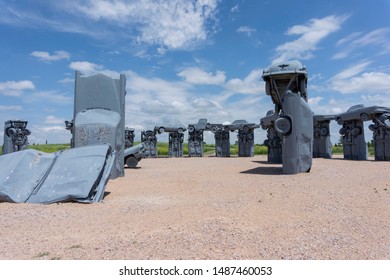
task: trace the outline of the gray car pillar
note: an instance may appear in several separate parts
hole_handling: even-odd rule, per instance
[[[125,128],[125,149],[132,147],[134,144],[135,130],[132,128]]]
[[[207,126],[207,130],[211,131],[214,135],[215,143],[215,156],[218,157],[230,157],[230,138],[229,131],[224,130],[222,124],[209,124],[208,122]]]
[[[253,157],[254,155],[254,129],[250,129],[246,130],[244,129],[240,129],[237,134],[238,140],[238,156],[241,157]]]
[[[274,110],[269,110],[266,117],[260,119],[260,125],[263,129],[267,131],[267,138],[264,142],[264,145],[267,146],[267,161],[270,163],[282,163],[282,136],[275,129],[274,123],[277,118],[278,120],[278,114],[275,114]]]
[[[124,175],[124,166],[123,162],[124,156],[125,109],[126,79],[124,74],[121,74],[119,79],[114,79],[105,75],[100,73],[90,76],[81,76],[80,72],[76,70],[75,77],[75,85],[74,108],[73,120],[70,122],[65,122],[66,128],[70,130],[72,134],[71,147],[73,148],[99,144],[110,144],[115,152],[115,162],[109,178],[113,179]]]
[[[388,113],[382,114],[377,117],[373,120],[373,124],[369,125],[369,129],[373,132],[373,140],[374,144],[375,160],[380,161],[390,161],[390,112]]]
[[[355,160],[367,160],[368,156],[368,149],[364,134],[364,128],[363,121],[359,120],[351,120],[343,122],[342,127],[340,130],[340,133],[343,139],[343,143],[344,159]]]
[[[188,131],[188,155],[191,157],[203,157],[203,149],[204,151],[203,144],[203,130],[197,130],[193,129],[195,130]]]
[[[168,157],[183,157],[183,147],[184,137],[184,133],[174,132],[170,132],[169,135],[169,144]]]
[[[221,128],[215,132],[214,135],[215,139],[216,157],[230,157],[230,138],[229,131],[226,131]]]
[[[144,154],[145,158],[156,158],[158,157],[157,140],[156,134],[157,132],[153,130],[147,130],[141,132],[141,142],[143,142],[145,147],[145,149]]]
[[[208,129],[208,126],[207,119],[199,119],[197,124],[189,124],[188,127],[188,155],[191,157],[203,157],[204,145],[203,141],[204,139],[204,131]]]
[[[272,100],[275,104],[275,113],[279,116],[274,122],[274,128],[282,137],[282,155],[283,173],[288,174],[293,174],[310,171],[312,165],[313,133],[313,114],[307,102],[307,75],[306,68],[298,61],[289,61],[284,63],[278,63],[271,65],[268,69],[264,71],[262,77],[266,84],[265,85],[266,94],[271,96]]]
[[[293,174],[305,172],[309,172],[312,164],[313,129],[313,114],[307,102],[302,99],[299,95],[288,90],[283,100],[284,109],[283,113],[275,123],[275,129],[283,135],[282,150],[283,173],[288,174]]]
[[[168,157],[182,157],[183,155],[183,151],[184,133],[187,129],[183,127],[185,126],[179,125],[180,126],[172,125],[166,125],[162,126],[156,126],[153,130],[159,134],[161,134],[165,132],[169,133],[169,142]]]
[[[7,120],[4,125],[4,137],[2,149],[2,154],[7,154],[26,149],[28,144],[28,136],[32,132],[26,128],[28,122],[23,120]]]
[[[233,123],[224,125],[223,128],[226,132],[232,131],[231,132],[237,131],[238,145],[238,156],[241,157],[250,157],[254,156],[254,129],[259,128],[259,125],[253,123],[249,123],[245,120],[235,120]]]
[[[347,110],[347,112],[337,115],[336,118],[338,124],[344,126],[339,130],[343,138],[344,154],[344,159],[361,160],[366,160],[368,156],[368,148],[364,136],[364,129],[363,122],[371,120],[374,122],[369,127],[370,130],[374,132],[373,137],[375,156],[375,160],[389,160],[390,152],[389,148],[390,112],[390,107],[372,106],[366,107],[362,104],[358,104],[353,106]]]
[[[331,115],[314,115],[313,118],[313,132],[314,136],[313,147],[313,158],[332,158],[332,144],[330,138],[330,121],[335,119],[335,116]]]

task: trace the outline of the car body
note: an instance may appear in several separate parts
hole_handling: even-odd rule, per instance
[[[363,104],[359,104],[353,106],[347,110],[347,112],[340,114],[336,115],[336,120],[339,125],[342,125],[344,121],[357,120],[366,121],[374,119],[380,115],[387,113],[390,113],[390,108],[386,107],[376,106],[365,107]]]
[[[270,127],[274,127],[274,124],[277,118],[278,120],[279,116],[280,115],[276,114],[274,110],[269,110],[266,115],[266,117],[261,118],[260,121],[260,126],[265,130]]]
[[[129,167],[133,168],[137,166],[138,162],[144,157],[145,148],[145,144],[144,143],[140,143],[140,144],[133,146],[124,150],[124,164],[125,164]]]
[[[169,132],[167,133],[174,132],[182,133],[185,132],[187,130],[184,126],[180,125],[178,126],[168,125],[166,126],[155,126],[154,130],[160,134],[164,133],[165,132]]]
[[[236,120],[232,123],[233,124],[223,125],[223,129],[227,131],[229,130],[232,132],[236,130],[241,130],[248,131],[252,129],[258,128],[260,126],[253,123],[249,123],[245,120]]]
[[[194,132],[196,130],[203,130],[203,131],[207,129],[208,123],[207,124],[207,119],[200,119],[199,118],[198,123],[194,124],[189,124],[188,127],[188,131],[190,132]]]
[[[208,123],[206,127],[206,130],[208,130],[212,132],[214,134],[218,132],[218,131],[222,129],[223,125],[221,124],[210,124]]]

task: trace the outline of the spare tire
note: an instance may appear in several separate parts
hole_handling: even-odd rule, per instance
[[[279,117],[275,122],[275,127],[276,131],[282,134],[282,135],[286,135],[287,134],[291,131],[291,126],[292,128],[291,122],[288,118],[284,117]]]

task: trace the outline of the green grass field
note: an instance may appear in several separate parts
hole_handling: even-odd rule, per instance
[[[39,144],[35,145],[30,145],[27,147],[33,149],[45,152],[50,153],[69,148],[69,144]],[[168,156],[168,147],[169,149],[168,143],[157,143],[158,149],[158,154],[162,156]],[[254,151],[255,155],[267,155],[267,147],[263,145],[254,144]],[[204,144],[204,155],[215,155],[215,144]],[[343,154],[343,146],[333,146],[333,154]],[[231,145],[230,150],[232,156],[238,155],[238,145]],[[188,155],[188,144],[184,142],[183,152],[185,156]],[[374,155],[374,147],[370,146],[368,148],[369,155],[372,156]],[[133,144],[137,144],[140,142],[136,142]],[[1,148],[0,153],[1,155]]]

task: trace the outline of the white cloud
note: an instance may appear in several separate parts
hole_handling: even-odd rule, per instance
[[[57,143],[68,143],[70,142],[71,134],[68,130],[65,129],[65,125],[47,125],[49,124],[41,125],[36,125],[36,124],[31,126],[31,135],[28,137],[29,143],[42,144],[46,143],[50,144]]]
[[[58,118],[52,115],[48,115],[50,116],[47,116],[45,120],[45,124],[64,124],[65,120],[66,119],[60,118]]]
[[[318,105],[320,102],[321,101],[323,100],[323,97],[322,97],[318,96],[320,97],[316,97],[310,98],[308,99],[308,103],[311,105]]]
[[[244,33],[248,36],[250,37],[252,34],[252,33],[256,32],[256,29],[248,27],[249,26],[240,26],[237,30],[238,33]]]
[[[224,83],[226,78],[225,73],[221,71],[216,71],[216,73],[214,74],[207,72],[206,72],[201,69],[196,67],[191,67],[193,68],[188,68],[178,73],[177,75],[182,78],[187,82],[193,84],[215,85],[220,85]]]
[[[70,54],[69,53],[65,51],[59,50],[60,51],[55,51],[53,55],[52,56],[49,52],[37,51],[32,52],[31,55],[38,58],[40,60],[46,62],[56,61],[64,59],[68,59],[70,58]]]
[[[74,78],[64,78],[64,79],[57,81],[60,83],[66,84],[70,83],[68,84],[73,84],[75,80]]]
[[[263,70],[261,69],[256,69],[251,71],[249,75],[242,80],[237,78],[232,79],[227,82],[226,85],[226,89],[231,92],[235,93],[250,94],[259,94],[264,91],[264,83],[261,79],[262,74]]]
[[[0,94],[6,95],[9,96],[19,96],[26,90],[34,90],[35,86],[32,81],[27,80],[24,80],[20,81],[12,81],[0,82]]]
[[[360,36],[361,36],[361,32],[354,32],[350,34],[344,38],[341,39],[337,41],[336,46],[339,46],[344,45],[349,42]]]
[[[390,74],[382,71],[368,71],[366,69],[370,62],[361,62],[342,71],[330,79],[329,82],[330,89],[341,93],[342,94],[353,94],[353,97],[349,98],[345,98],[344,103],[350,106],[361,103],[367,106],[375,105],[386,106],[390,106]]]
[[[348,68],[342,71],[333,77],[332,80],[342,80],[350,78],[360,73],[370,64],[371,64],[371,61],[366,61],[359,63]]]
[[[386,73],[378,72],[366,72],[358,76],[347,79],[341,79],[333,80],[332,84],[332,88],[344,94],[355,93],[380,93],[378,92],[386,93],[390,93],[390,74]]]
[[[39,91],[31,94],[23,99],[24,102],[31,103],[40,103],[44,100],[46,102],[57,104],[72,104],[73,102],[73,97],[56,91]]]
[[[83,74],[86,75],[96,74],[97,73],[104,69],[105,68],[101,65],[98,65],[90,62],[84,61],[76,61],[70,63],[69,66],[72,70],[79,71]]]
[[[306,25],[296,25],[288,29],[287,35],[300,35],[300,37],[296,40],[279,45],[276,49],[276,55],[274,56],[273,63],[290,60],[291,59],[311,59],[313,56],[313,51],[317,50],[319,42],[332,33],[340,29],[341,25],[348,17],[347,15],[339,16],[332,15],[319,19],[315,18],[310,20]]]
[[[76,14],[85,16],[96,21],[104,21],[131,32],[129,26],[133,26],[138,32],[136,36],[138,42],[153,45],[160,45],[170,49],[184,49],[207,39],[211,31],[208,29],[208,25],[214,21],[218,0],[205,0],[199,1],[183,0],[161,1],[144,0],[132,1],[110,0],[88,0],[83,3],[74,1],[67,4],[68,8]]]
[[[362,48],[369,46],[375,46],[379,47],[379,54],[384,54],[390,52],[389,41],[390,43],[390,28],[381,28],[374,30],[365,34],[361,32],[355,32],[350,34],[337,42],[337,46],[343,46],[344,49],[336,53],[331,59],[341,59],[349,56],[353,53]]]
[[[23,109],[23,107],[18,105],[5,106],[1,105],[0,106],[0,111],[19,111]]]
[[[236,5],[235,6],[231,8],[231,11],[232,13],[240,11],[239,10],[239,5],[238,4]]]
[[[218,22],[216,17],[219,0],[172,0],[168,1],[156,0],[69,0],[65,1],[37,1],[34,5],[34,9],[17,2],[10,3],[0,10],[0,23],[26,28],[35,28],[88,35],[106,41],[129,40],[132,44],[131,49],[141,46],[146,47],[155,47],[160,56],[170,50],[186,50],[193,49],[206,42],[215,33]],[[46,61],[53,59],[58,55],[44,52],[39,52],[34,54]]]

